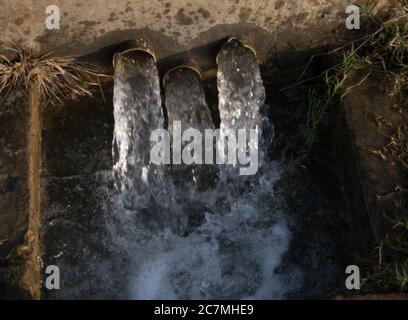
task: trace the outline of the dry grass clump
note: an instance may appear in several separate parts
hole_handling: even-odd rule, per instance
[[[408,125],[402,124],[396,128],[395,132],[390,138],[389,143],[385,146],[384,151],[388,152],[388,153],[406,169],[408,169]]]
[[[17,58],[10,60],[5,56],[0,55],[0,94],[6,95],[13,89],[20,89],[24,92],[28,92],[29,86],[33,84],[37,86],[45,104],[49,102],[53,104],[62,103],[64,98],[73,98],[85,95],[91,95],[90,87],[99,85],[98,75],[92,65],[76,61],[74,57],[60,57],[54,56],[50,53],[34,56],[31,49],[27,46],[20,47],[12,42],[12,46],[8,48]]]
[[[386,234],[378,248],[378,254],[362,258],[361,261],[365,270],[365,274],[362,280],[363,287],[362,288],[364,292],[394,292],[399,291],[404,292],[408,292],[408,217],[386,217],[391,226],[392,234]],[[396,193],[400,194],[405,191],[401,189],[401,186],[396,186],[396,192],[391,195],[396,199]]]
[[[372,15],[369,16],[373,28],[376,30],[368,40],[366,47],[367,54],[367,60],[372,64],[378,64],[382,66],[384,72],[391,83],[388,92],[391,96],[399,96],[405,92],[408,85],[408,5],[406,5],[398,17],[384,21],[380,17]]]
[[[389,230],[383,239],[378,249],[378,254],[374,254],[362,259],[366,273],[364,281],[364,290],[367,292],[390,292],[397,291],[408,292],[408,216],[406,212],[408,205],[408,190],[406,180],[407,175],[402,173],[408,169],[408,126],[404,123],[397,125],[387,121],[382,124],[387,125],[388,129],[393,130],[393,134],[389,135],[389,141],[385,146],[378,150],[372,152],[376,154],[384,161],[401,167],[401,178],[397,181],[393,191],[383,194],[376,194],[377,200],[388,203],[388,213],[384,213],[384,224],[388,225],[387,230]]]

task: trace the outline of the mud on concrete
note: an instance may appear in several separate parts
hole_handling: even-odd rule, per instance
[[[30,286],[23,278],[26,270],[24,246],[29,224],[29,200],[27,151],[28,112],[26,96],[21,92],[14,92],[0,102],[0,240],[0,298],[32,298]]]

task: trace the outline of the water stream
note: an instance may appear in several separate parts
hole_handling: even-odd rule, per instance
[[[170,134],[173,138],[171,146],[172,150],[181,154],[182,150],[187,149],[190,142],[182,141],[182,132],[191,128],[196,129],[203,133],[207,129],[214,129],[213,123],[203,88],[200,82],[199,73],[188,67],[183,67],[170,71],[165,77],[164,85],[165,97],[165,104],[167,112],[168,124],[167,128]],[[171,159],[171,166],[166,166],[166,171],[169,175],[172,182],[178,190],[176,194],[177,205],[183,213],[179,228],[181,234],[190,232],[194,228],[198,226],[202,223],[205,213],[206,207],[202,200],[197,198],[196,192],[200,191],[204,192],[214,187],[217,169],[213,165],[199,164],[186,164],[178,159]],[[173,131],[173,124],[179,121],[181,130]],[[199,142],[204,146],[205,141],[204,134]],[[180,144],[173,142],[180,140]],[[201,150],[203,154],[206,150]],[[214,147],[211,151],[214,153]]]
[[[118,195],[117,203],[121,210],[134,217],[134,223],[143,225],[153,230],[167,228],[176,228],[178,214],[175,210],[170,184],[166,182],[164,175],[164,167],[151,165],[150,160],[150,152],[152,145],[150,141],[151,130],[163,128],[164,124],[164,119],[161,100],[159,77],[155,62],[152,56],[142,51],[133,51],[115,57],[114,98],[113,96],[115,128],[114,126],[113,157],[114,164],[113,169],[114,182]]]
[[[230,41],[221,51],[218,57],[218,83],[221,132],[227,128],[240,129],[256,129],[260,137],[259,158],[262,164],[256,174],[251,176],[240,176],[232,166],[219,166],[153,165],[149,162],[150,134],[153,130],[163,127],[163,113],[161,107],[159,80],[153,57],[138,52],[116,58],[114,98],[114,160],[115,206],[116,224],[111,229],[113,244],[121,254],[128,255],[126,274],[128,280],[127,297],[138,299],[246,299],[255,298],[266,299],[283,297],[286,291],[285,279],[275,272],[289,246],[290,235],[284,213],[280,211],[279,197],[274,191],[274,184],[280,178],[281,164],[277,161],[268,161],[264,153],[273,137],[271,125],[266,124],[262,114],[265,92],[254,53],[236,41]],[[184,128],[192,126],[198,129],[209,129],[214,128],[199,79],[191,70],[181,69],[167,76],[165,87],[165,102],[169,126],[173,120],[180,120]]]

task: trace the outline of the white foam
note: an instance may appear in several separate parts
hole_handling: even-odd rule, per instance
[[[281,275],[276,273],[276,269],[281,263],[282,257],[289,247],[291,235],[283,216],[272,204],[274,195],[268,184],[268,188],[263,188],[261,183],[251,191],[243,195],[233,203],[228,213],[207,212],[206,217],[200,226],[187,236],[183,237],[174,234],[168,230],[138,239],[139,247],[133,253],[133,265],[134,275],[130,281],[129,298],[134,299],[271,299],[283,297],[287,291],[286,284]],[[271,183],[279,176],[277,167],[266,175]],[[206,200],[219,196],[220,190],[216,188],[213,193],[206,193]],[[217,203],[213,198],[206,203]]]

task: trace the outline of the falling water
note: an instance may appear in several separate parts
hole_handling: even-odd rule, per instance
[[[177,215],[170,208],[171,198],[169,185],[165,181],[162,167],[151,165],[150,160],[150,151],[152,146],[150,140],[150,134],[153,130],[163,128],[164,118],[161,103],[159,77],[154,58],[145,52],[139,51],[132,51],[124,54],[118,54],[115,58],[114,102],[114,115],[115,125],[114,130],[113,153],[114,165],[113,170],[115,187],[118,192],[119,199],[118,204],[126,211],[133,212],[137,222],[141,222],[154,228],[158,226],[173,227]]]
[[[131,56],[122,56],[116,61],[114,102],[115,112],[114,172],[119,202],[117,212],[119,230],[113,237],[120,251],[128,254],[129,298],[144,299],[222,299],[279,298],[285,295],[285,281],[276,270],[289,246],[290,235],[279,204],[280,199],[274,191],[274,185],[281,175],[279,162],[266,162],[256,175],[244,178],[237,175],[232,185],[225,179],[215,179],[213,185],[200,189],[200,183],[192,183],[192,179],[201,179],[200,175],[185,175],[176,179],[172,173],[160,166],[152,166],[149,162],[149,132],[163,125],[157,71],[152,58],[142,54]],[[261,109],[264,98],[264,89],[256,60],[251,51],[236,42],[232,42],[223,48],[218,57],[219,70],[218,75],[221,129],[229,127],[261,130],[262,124]],[[200,129],[213,126],[210,120],[202,89],[197,77],[191,72],[183,70],[168,78],[166,85],[166,107],[170,119],[182,119],[186,126],[194,125]],[[152,228],[137,219],[129,224],[129,216],[137,216],[142,213],[150,215],[151,224],[162,225],[162,228]],[[188,233],[176,232],[180,229],[165,225],[170,222],[169,215],[178,215],[176,222],[188,228]],[[199,208],[201,219],[190,219],[192,208]],[[239,194],[229,191],[239,185]]]
[[[217,77],[219,93],[219,107],[221,122],[221,128],[229,128],[238,129],[242,128],[251,129],[261,129],[261,108],[265,99],[265,91],[261,77],[259,68],[254,53],[235,39],[231,39],[223,48],[217,57],[218,71]]]
[[[225,45],[217,57],[218,71],[217,76],[219,95],[219,109],[221,121],[220,129],[222,134],[226,129],[252,129],[258,131],[258,138],[261,138],[262,132],[265,126],[266,119],[263,115],[263,111],[265,96],[265,91],[261,77],[260,70],[253,52],[248,48],[244,46],[237,40],[232,37]],[[253,141],[248,141],[247,149],[251,148],[256,149],[256,152],[260,151],[260,161],[263,157],[263,152],[267,147],[264,140],[264,150],[258,150],[258,145],[253,143]],[[271,141],[274,137],[270,136],[266,139]],[[224,143],[220,147],[225,146],[224,140],[220,142]],[[267,124],[268,128],[273,124]]]
[[[188,147],[192,140],[182,142],[181,133],[188,129],[193,128],[198,130],[202,133],[207,129],[214,129],[214,127],[209,108],[206,101],[204,90],[201,84],[198,73],[189,67],[182,67],[171,71],[166,75],[164,83],[165,91],[165,99],[168,118],[168,129],[175,141],[180,141],[179,146],[172,142],[172,147],[173,153],[177,152],[181,155],[181,150],[189,150]],[[196,190],[204,191],[209,189],[214,186],[215,178],[215,171],[213,166],[204,164],[190,165],[182,163],[175,163],[172,160],[172,165],[167,170],[176,186],[179,191],[176,196],[178,205],[182,207],[182,211],[185,212],[182,226],[180,228],[182,233],[189,232],[192,227],[197,227],[202,222],[205,212],[205,208],[201,200],[197,202]],[[181,124],[181,132],[173,132],[173,124],[177,121]],[[202,134],[201,144],[205,146],[205,138]],[[214,153],[214,147],[212,151]]]
[[[175,141],[181,140],[180,133],[190,128],[198,129],[202,134],[207,129],[214,129],[210,111],[206,102],[205,94],[198,75],[195,71],[187,67],[182,67],[169,72],[165,78],[165,88],[166,106],[168,117],[168,129],[171,134],[175,136]],[[182,163],[178,164],[174,164],[172,167],[173,175],[173,179],[177,179],[178,177],[182,177],[183,183],[188,182],[192,182],[198,188],[205,188],[210,180],[208,176],[211,168],[205,165],[186,165]],[[185,142],[178,146],[172,145],[173,152],[180,151],[187,146],[190,142]],[[181,125],[181,132],[173,132],[172,128],[175,121],[179,121]],[[202,145],[205,143],[203,134]]]

